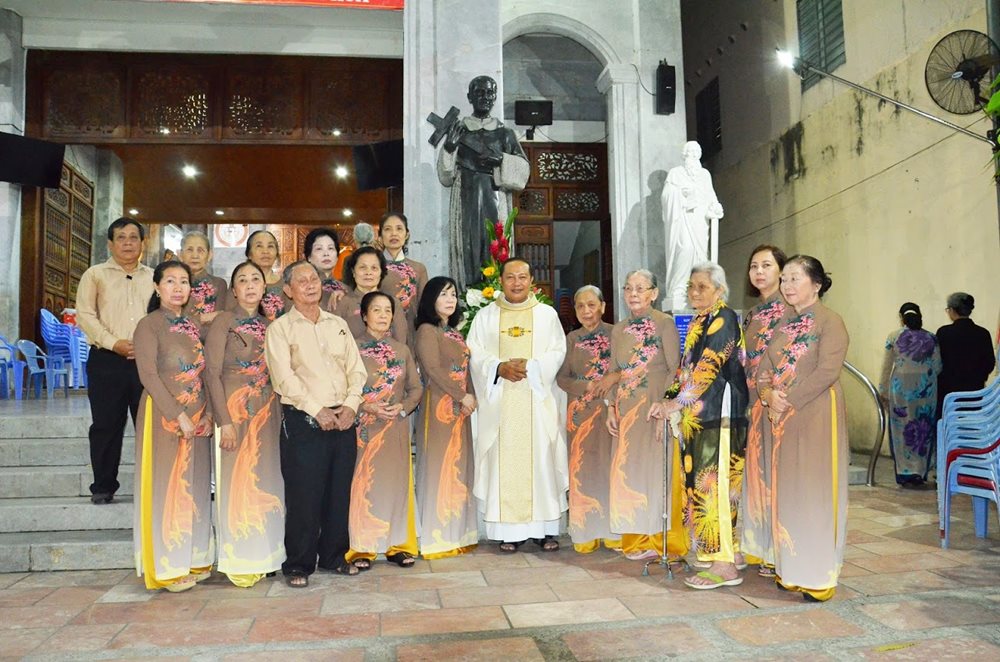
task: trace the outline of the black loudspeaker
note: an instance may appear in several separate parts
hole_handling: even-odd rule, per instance
[[[658,66],[656,72],[655,103],[655,114],[666,115],[675,113],[676,89],[676,68],[663,60]]]
[[[401,186],[403,182],[403,139],[353,146],[353,157],[358,190],[364,191]]]
[[[515,121],[516,125],[525,126],[547,126],[552,125],[553,119],[553,102],[550,100],[515,100]]]
[[[39,186],[49,188],[58,188],[61,177],[61,171],[66,145],[0,132],[0,181],[32,186]]]

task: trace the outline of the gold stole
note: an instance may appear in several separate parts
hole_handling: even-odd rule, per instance
[[[499,491],[499,521],[507,523],[526,523],[533,521],[533,426],[532,393],[526,378],[516,383],[504,382],[500,408],[501,418],[498,437]],[[499,358],[503,361],[516,358],[531,359],[533,352],[532,339],[533,305],[517,308],[507,308],[502,301],[500,307]]]

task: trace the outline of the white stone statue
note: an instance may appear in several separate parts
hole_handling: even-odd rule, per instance
[[[686,294],[691,268],[696,264],[710,259],[717,260],[718,255],[709,255],[709,230],[711,224],[713,235],[717,233],[717,220],[723,217],[724,211],[715,193],[710,173],[699,163],[703,152],[696,140],[684,143],[682,153],[683,165],[672,168],[668,174],[662,194],[662,210],[665,227],[666,269],[663,306],[665,310],[681,310],[689,307]],[[717,248],[716,237],[712,243]]]

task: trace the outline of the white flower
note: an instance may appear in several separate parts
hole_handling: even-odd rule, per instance
[[[498,289],[496,289],[493,294],[493,299],[495,300],[499,299],[502,293],[502,290]]]
[[[485,301],[481,290],[470,288],[466,294],[466,303],[471,307],[480,307]]]

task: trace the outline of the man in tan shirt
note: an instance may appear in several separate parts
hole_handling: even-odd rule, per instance
[[[280,395],[283,418],[280,439],[281,470],[285,483],[286,522],[285,543],[287,557],[282,567],[288,585],[296,588],[308,586],[308,576],[318,567],[344,574],[355,574],[359,571],[345,559],[349,546],[348,521],[351,487],[356,457],[355,415],[360,406],[367,375],[357,346],[346,322],[341,318],[321,309],[322,280],[318,270],[307,261],[299,261],[284,269],[284,291],[294,306],[269,326],[265,339],[266,358],[274,390]]]
[[[136,221],[124,217],[113,221],[108,230],[108,246],[111,257],[105,262],[91,267],[81,277],[76,296],[77,322],[92,346],[87,364],[88,394],[92,416],[89,432],[90,450],[94,481],[90,486],[92,502],[96,504],[110,503],[119,487],[118,474],[125,423],[128,412],[135,421],[142,390],[134,359],[133,334],[139,320],[144,316],[154,290],[152,280],[153,270],[139,262],[143,250],[144,228]]]

